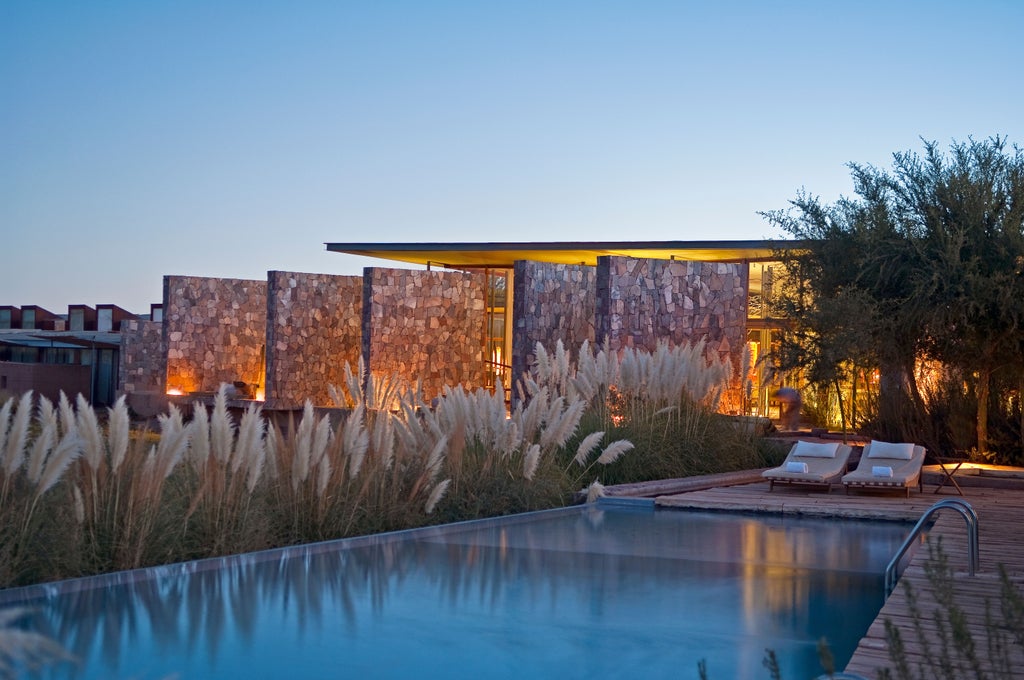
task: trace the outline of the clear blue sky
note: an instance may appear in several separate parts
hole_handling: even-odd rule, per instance
[[[1024,116],[1024,2],[1009,0],[722,1],[467,1],[179,2],[5,0],[0,9],[0,304],[36,304],[62,314],[70,303],[113,303],[140,313],[161,299],[164,273],[264,279],[270,269],[356,274],[379,262],[325,252],[323,242],[398,241],[755,239],[778,236],[756,212],[784,208],[802,187],[828,201],[852,192],[848,161],[888,166],[894,151],[921,150],[921,137],[942,143],[1000,134],[1021,145]]]

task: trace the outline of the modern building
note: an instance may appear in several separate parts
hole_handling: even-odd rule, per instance
[[[421,385],[426,399],[436,396],[446,384],[493,388],[499,380],[507,389],[529,368],[537,341],[552,349],[557,341],[574,350],[585,340],[615,349],[704,340],[710,351],[731,360],[737,371],[727,410],[765,413],[768,385],[760,364],[745,378],[737,374],[746,347],[755,361],[770,344],[781,323],[772,317],[769,301],[777,249],[796,247],[793,242],[743,241],[676,241],[662,242],[452,243],[328,243],[327,250],[365,256],[404,266],[366,267],[361,276],[270,271],[265,281],[165,275],[161,320],[131,320],[122,330],[120,374],[124,391],[136,398],[166,399],[166,394],[210,395],[224,382],[235,385],[238,394],[264,400],[268,408],[298,408],[308,398],[318,405],[331,405],[327,385],[343,383],[345,362],[355,367],[361,359],[374,374],[396,375]],[[752,382],[751,399],[746,398],[745,380]]]
[[[138,318],[116,305],[69,305],[67,315],[58,315],[35,305],[15,306],[7,305],[0,307],[0,393],[15,395],[31,390],[55,402],[62,391],[73,399],[80,392],[96,405],[110,405],[116,400],[118,392],[121,337],[119,331],[121,323],[128,318]]]

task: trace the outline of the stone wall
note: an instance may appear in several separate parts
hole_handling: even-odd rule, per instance
[[[673,345],[695,342],[702,338],[707,342],[709,350],[732,360],[734,368],[739,366],[745,337],[748,267],[742,263],[710,263],[603,256],[599,258],[597,269],[597,296],[595,320],[598,338],[607,338],[610,348],[635,347],[653,350],[661,339]]]
[[[363,279],[363,314],[362,353],[370,371],[375,374],[390,375],[395,372],[412,383],[422,381],[424,399],[428,401],[441,393],[443,386],[461,384],[468,389],[482,385],[484,376],[483,339],[485,319],[485,279],[482,273],[365,268]]]
[[[267,285],[266,281],[179,276],[164,276],[163,329],[167,352],[166,387],[186,392],[215,392],[222,382],[232,383],[238,381],[257,386],[262,391],[265,366],[264,344],[266,335]]]
[[[132,394],[138,392],[153,392],[163,394],[166,390],[165,384],[166,374],[166,353],[163,335],[163,323],[141,320],[127,320],[122,323],[120,334],[121,343],[120,348],[119,391],[126,394]]]
[[[267,304],[267,336],[266,401],[268,408],[298,408],[308,399],[318,406],[332,405],[327,385],[341,385],[344,381],[344,366],[346,362],[357,370],[361,345],[363,277],[274,271],[268,273]]]
[[[538,341],[549,351],[554,351],[557,341],[561,340],[566,349],[575,352],[585,340],[595,343],[596,268],[590,266],[547,263],[531,261],[517,261],[514,266],[513,285],[512,385],[514,390],[519,378],[528,370],[534,359],[534,349]]]

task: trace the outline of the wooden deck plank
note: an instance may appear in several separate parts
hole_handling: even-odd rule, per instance
[[[940,540],[953,574],[953,593],[975,643],[981,669],[991,675],[994,669],[988,650],[989,630],[986,624],[986,601],[997,615],[1002,597],[999,570],[1001,564],[1017,587],[1024,587],[1024,543],[1018,539],[1024,522],[1024,493],[1019,489],[966,486],[964,499],[976,510],[979,520],[980,568],[974,579],[968,575],[967,523],[956,511],[940,511],[929,534],[929,541]],[[895,493],[854,492],[847,495],[841,486],[828,491],[785,486],[769,491],[767,482],[741,483],[750,479],[738,474],[731,486],[693,485],[694,490],[676,491],[654,497],[659,506],[692,509],[764,512],[791,515],[916,521],[930,507],[950,494],[933,494],[934,486],[926,484],[924,493],[914,490],[909,498]],[[923,545],[915,549],[898,585],[859,644],[845,670],[874,679],[882,669],[893,668],[884,621],[889,620],[900,631],[908,663],[915,671],[921,663],[927,668],[929,647],[933,660],[939,652],[939,630],[932,616],[938,600],[923,568],[929,552]],[[1024,668],[1024,649],[1011,645],[1009,656],[1013,668]],[[908,585],[916,594],[921,618],[916,627],[907,595]],[[915,627],[920,628],[926,640],[920,640]]]

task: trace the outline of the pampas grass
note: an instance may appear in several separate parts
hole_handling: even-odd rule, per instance
[[[731,363],[710,350],[702,340],[690,345],[671,346],[662,342],[652,352],[628,347],[616,352],[582,343],[575,368],[563,359],[570,354],[558,343],[551,353],[538,345],[534,352],[538,363],[518,387],[522,409],[522,424],[529,431],[554,421],[548,407],[559,400],[569,404],[578,399],[586,404],[576,429],[575,444],[565,451],[564,471],[578,481],[590,474],[593,465],[607,466],[601,473],[603,482],[631,482],[761,466],[774,460],[775,453],[762,446],[754,435],[740,432],[716,412],[733,372]],[[605,437],[612,440],[596,458],[592,456]]]
[[[124,399],[116,401],[102,420],[83,398],[61,398],[56,406],[41,397],[33,413],[31,394],[0,403],[0,566],[0,586],[304,542],[565,505],[587,478],[591,498],[601,492],[602,484],[730,469],[750,462],[755,442],[728,437],[714,411],[730,371],[727,363],[706,357],[705,346],[612,352],[585,343],[577,350],[536,348],[537,366],[517,383],[515,407],[507,412],[504,391],[448,387],[428,405],[415,385],[346,365],[343,384],[328,389],[342,412],[320,415],[310,402],[286,422],[268,422],[256,403],[233,416],[222,387],[209,407],[196,403],[189,423],[176,407],[158,418],[159,434],[131,430]]]
[[[60,435],[55,411],[51,402],[44,397],[40,398],[35,427],[31,428],[33,417],[32,394],[28,391],[17,400],[11,399],[0,408],[0,451],[3,455],[0,473],[2,480],[0,487],[0,538],[0,583],[17,582],[38,566],[40,552],[50,549],[43,536],[44,529],[54,518],[44,505],[64,472],[80,453],[76,434]],[[30,428],[38,432],[33,442],[29,435]]]
[[[172,469],[174,462],[186,456],[192,470],[189,494],[191,498],[185,514],[187,541],[196,555],[216,555],[265,547],[269,542],[257,528],[261,525],[249,515],[253,512],[253,500],[266,463],[267,449],[265,442],[266,425],[260,405],[250,404],[237,424],[227,407],[226,385],[222,385],[215,396],[213,410],[208,415],[204,405],[196,404],[193,409],[195,417],[187,428],[180,422],[180,414],[175,411],[167,418],[160,421],[165,430],[160,443],[169,440],[167,451],[156,451],[154,459],[163,461],[160,471]],[[191,442],[191,454],[185,455],[186,448]]]

